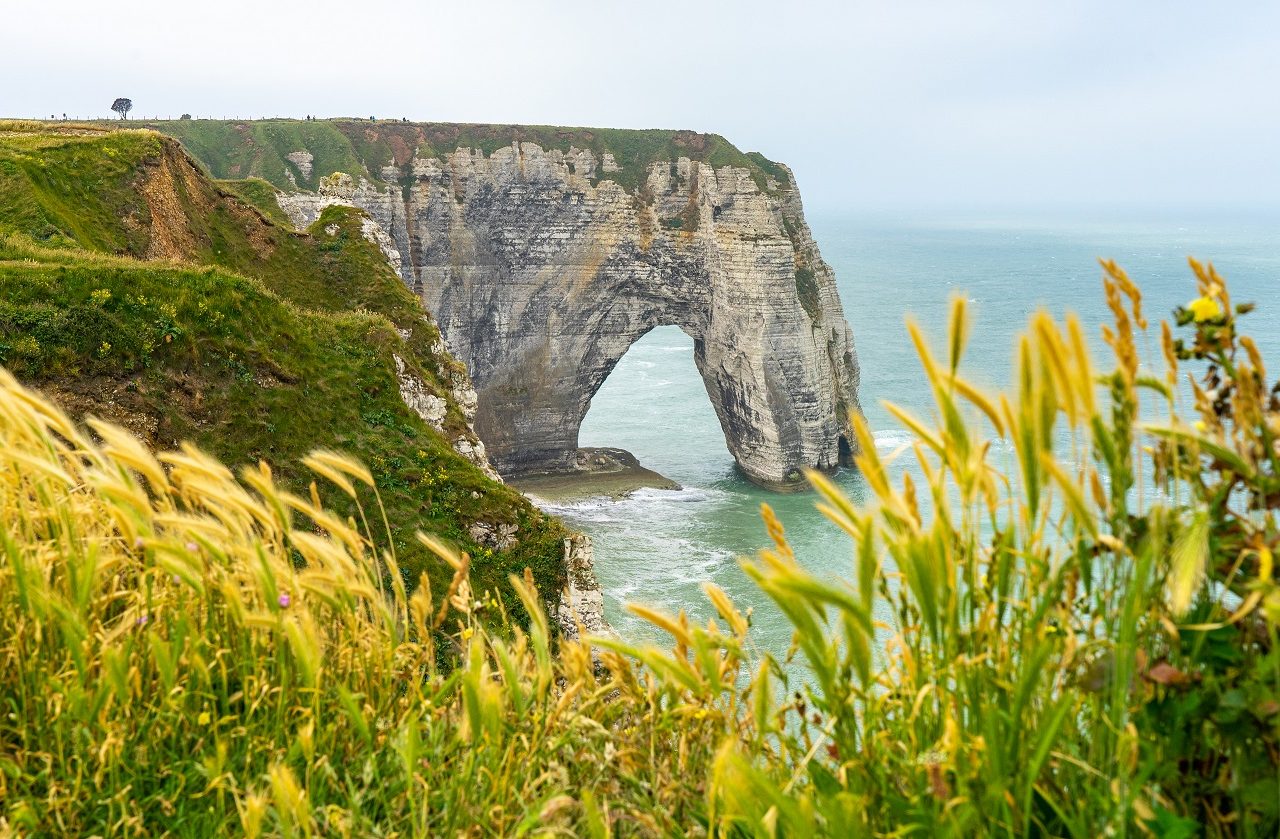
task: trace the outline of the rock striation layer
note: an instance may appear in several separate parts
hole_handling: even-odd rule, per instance
[[[583,534],[573,534],[564,541],[564,558],[568,582],[559,599],[548,604],[564,634],[570,640],[582,640],[583,635],[599,637],[614,636],[614,631],[604,618],[604,596],[594,571],[593,546],[589,538]]]
[[[417,156],[383,167],[375,180],[336,172],[320,178],[318,192],[285,194],[279,203],[298,225],[309,223],[330,203],[350,204],[365,209],[386,235],[384,250],[435,317],[452,354],[467,366],[478,395],[475,427],[497,469],[507,477],[572,470],[580,425],[598,389],[631,344],[656,326],[677,325],[694,339],[696,364],[735,458],[746,476],[765,487],[790,488],[801,482],[800,467],[834,468],[854,455],[849,412],[857,409],[858,370],[852,334],[843,316],[834,279],[805,222],[799,193],[787,167],[770,164],[778,178],[733,165],[717,166],[687,158],[650,163],[639,186],[629,191],[607,174],[619,168],[611,156],[586,149],[548,150],[532,142],[516,142],[488,153],[463,147],[443,156]]]

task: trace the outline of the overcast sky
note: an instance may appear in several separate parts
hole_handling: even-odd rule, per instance
[[[3,0],[6,26],[0,33],[0,116],[106,115],[115,96],[132,97],[136,116],[372,115],[423,120],[681,128],[721,133],[738,145],[793,165],[809,207],[840,208],[1086,204],[1280,205],[1280,1],[1034,0],[779,2],[462,0],[311,0],[305,3],[268,0]]]

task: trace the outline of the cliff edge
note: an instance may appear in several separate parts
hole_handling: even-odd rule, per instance
[[[300,228],[312,223],[328,205],[361,207],[376,223],[383,250],[435,318],[450,352],[467,366],[478,395],[474,426],[498,471],[509,477],[572,470],[579,429],[592,397],[632,343],[657,325],[677,325],[695,340],[695,360],[734,457],[750,480],[783,490],[802,484],[801,467],[831,469],[853,458],[849,412],[857,409],[858,366],[851,331],[843,315],[834,278],[811,236],[791,170],[756,154],[744,154],[715,134],[354,121],[221,123],[183,120],[153,126],[179,138],[218,176],[262,176],[283,190],[278,203]]]
[[[524,614],[508,578],[529,569],[555,615],[564,598],[589,625],[600,620],[590,584],[590,553],[559,522],[495,479],[471,424],[477,402],[462,366],[447,355],[436,325],[388,263],[376,225],[360,210],[335,205],[304,231],[277,223],[248,205],[274,195],[263,182],[213,183],[175,141],[153,132],[0,120],[0,364],[59,403],[76,420],[89,414],[123,425],[155,449],[173,449],[188,440],[233,466],[271,462],[274,481],[300,499],[317,490],[331,510],[356,517],[356,502],[322,482],[316,490],[300,461],[316,448],[339,450],[368,465],[378,495],[360,485],[360,502],[375,523],[370,538],[386,539],[410,588],[426,573],[438,601],[446,596],[453,570],[413,537],[415,529],[433,534],[471,555],[471,581],[477,595],[490,590],[514,616]]]

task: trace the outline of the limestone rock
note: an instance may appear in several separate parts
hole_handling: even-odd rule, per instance
[[[573,171],[576,176],[590,178],[596,174],[596,160],[594,154],[589,150],[571,147],[568,153],[567,158],[573,167]]]
[[[347,173],[335,172],[320,178],[318,193],[283,193],[277,195],[277,202],[296,228],[305,229],[317,219],[326,207],[338,205],[362,208],[367,214],[371,223],[365,227],[365,235],[377,244],[402,277],[413,277],[411,258],[412,248],[409,238],[409,222],[406,210],[406,203],[399,194],[376,185],[364,178],[357,179]]]
[[[423,382],[409,371],[403,359],[398,355],[393,355],[402,401],[424,421],[438,432],[442,432],[448,405],[445,399],[431,392]]]
[[[492,523],[479,521],[472,524],[468,529],[468,533],[475,542],[498,551],[504,551],[518,543],[517,535],[518,525],[514,524]]]
[[[297,167],[304,180],[310,180],[313,170],[314,155],[308,151],[304,150],[287,153],[286,158]]]
[[[380,225],[365,215],[361,220],[361,230],[364,237],[379,248],[387,259],[389,265],[395,270],[399,270],[401,262],[401,256],[392,239]]]
[[[393,354],[402,401],[438,433],[446,435],[445,421],[450,401],[457,405],[467,423],[466,430],[452,437],[449,442],[453,449],[480,469],[487,477],[500,483],[502,479],[490,463],[484,444],[476,435],[471,424],[476,410],[477,398],[464,371],[460,371],[444,351],[442,343],[432,347],[442,370],[447,370],[451,386],[448,399],[436,393],[410,371],[402,357]],[[398,329],[401,338],[407,341],[410,336],[409,330]]]
[[[644,185],[631,195],[607,175],[619,168],[610,154],[602,154],[597,175],[591,151],[547,151],[532,142],[514,142],[489,154],[462,148],[440,158],[414,158],[399,169],[403,186],[381,186],[337,172],[321,180],[319,195],[286,195],[280,202],[296,223],[313,220],[327,203],[350,203],[364,209],[395,245],[401,275],[434,315],[450,351],[465,364],[478,396],[474,425],[499,473],[510,476],[571,470],[577,450],[578,429],[598,388],[632,343],[657,325],[677,325],[695,340],[694,358],[734,456],[746,476],[767,487],[788,488],[801,484],[801,467],[829,469],[852,460],[855,445],[848,413],[857,410],[858,369],[851,330],[844,319],[834,279],[808,229],[794,179],[786,168],[761,191],[749,170],[683,159],[650,165]]]
[[[565,637],[571,640],[579,640],[579,623],[588,635],[611,636],[616,634],[605,618],[603,593],[594,573],[593,548],[590,538],[583,534],[574,534],[565,539],[565,565],[567,572],[567,585],[553,611]]]
[[[500,483],[503,481],[489,463],[486,450],[482,441],[470,436],[460,435],[451,442],[454,450],[480,468],[491,479]]]

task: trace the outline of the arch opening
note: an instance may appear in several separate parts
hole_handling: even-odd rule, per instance
[[[629,347],[592,396],[578,433],[579,450],[620,449],[635,456],[639,465],[679,483],[701,482],[725,476],[735,465],[724,430],[695,361],[696,341],[678,326],[659,326],[647,332]]]

